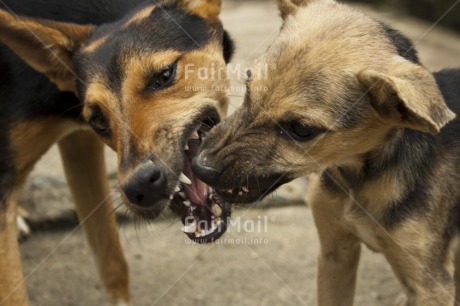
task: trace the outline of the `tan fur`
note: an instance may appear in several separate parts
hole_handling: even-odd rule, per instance
[[[352,232],[341,226],[341,221],[343,213],[341,205],[346,199],[345,194],[333,196],[321,189],[319,177],[315,175],[311,175],[310,182],[309,195],[315,222],[320,237],[321,249],[318,261],[318,306],[341,305],[352,305],[356,280],[356,272],[360,255],[360,241]]]
[[[280,11],[282,19],[283,18],[284,19],[291,15],[295,14],[299,8],[299,6],[305,6],[314,1],[315,0],[282,0],[278,1],[278,7]]]
[[[362,165],[358,155],[383,146],[392,127],[401,126],[434,133],[455,117],[445,104],[432,75],[426,70],[395,55],[394,47],[385,40],[377,24],[369,18],[346,7],[330,1],[314,1],[305,9],[290,10],[288,14],[294,17],[285,23],[281,35],[258,63],[276,63],[276,70],[281,69],[290,73],[273,73],[266,79],[256,73],[250,88],[264,85],[271,89],[268,94],[256,92],[251,93],[251,98],[261,108],[260,112],[269,111],[259,117],[259,125],[267,117],[276,122],[287,117],[292,110],[307,124],[324,127],[331,131],[316,141],[311,147],[291,146],[276,157],[278,167],[287,169],[294,159],[297,164],[288,170],[293,173],[320,172],[331,165],[343,165],[358,172]],[[333,166],[330,170],[333,180],[339,184],[341,191],[334,195],[322,187],[318,180],[314,181],[311,188],[311,203],[321,242],[321,254],[319,259],[318,292],[318,305],[353,305],[354,282],[359,254],[357,244],[361,241],[373,250],[383,252],[407,290],[407,305],[453,305],[454,286],[445,267],[431,268],[434,256],[428,252],[440,239],[432,229],[439,221],[439,229],[447,218],[441,212],[437,218],[424,222],[410,220],[388,232],[379,222],[392,204],[402,199],[405,191],[405,182],[400,180],[397,173],[388,172],[364,184],[357,194],[346,182]],[[365,108],[359,111],[364,119],[357,128],[341,129],[337,112],[347,94],[361,87],[357,81],[364,85],[377,100],[388,105],[396,94],[411,115],[403,120],[395,111],[390,115]],[[359,97],[353,97],[356,103],[353,107],[360,107]],[[328,84],[326,89],[318,93],[315,88],[323,88],[324,84]],[[355,158],[350,158],[347,152],[353,152]],[[277,83],[287,84],[277,87]]]
[[[110,39],[110,35],[107,35],[93,41],[87,45],[86,44],[82,50],[82,52],[87,53],[92,53],[97,50],[97,49],[103,45]]]
[[[71,120],[55,118],[48,118],[50,119],[36,120],[37,121],[24,122],[16,126],[11,130],[10,135],[11,146],[15,157],[15,163],[18,173],[24,174],[18,178],[17,185],[20,187],[33,166],[44,153],[58,140],[72,132],[83,127],[83,125]],[[35,141],[40,138],[39,142]]]
[[[68,183],[71,189],[75,202],[78,215],[90,246],[95,256],[103,284],[110,296],[110,300],[113,305],[123,303],[130,304],[128,267],[119,241],[116,221],[113,209],[112,198],[106,175],[103,144],[92,131],[79,131],[68,136],[60,141],[59,146]]]
[[[74,197],[79,217],[81,221],[91,248],[93,249],[103,282],[114,306],[121,301],[129,305],[130,301],[127,265],[118,239],[117,228],[109,188],[107,184],[103,148],[100,140],[96,138],[93,132],[82,129],[83,125],[72,121],[59,119],[46,119],[48,120],[37,121],[20,124],[12,131],[11,138],[16,158],[15,163],[20,174],[16,186],[20,187],[34,164],[48,149],[52,144],[60,140],[60,147],[68,181]],[[17,292],[11,295],[12,305],[27,305],[26,295],[22,284]],[[16,253],[0,255],[0,260],[7,260],[12,262],[7,264],[2,262],[0,266],[11,268],[11,276],[21,269],[14,265]],[[7,228],[15,226],[15,220],[9,220],[9,216],[17,214],[8,213],[7,222],[14,222],[11,224],[7,223]],[[15,209],[13,196],[8,203],[8,209]],[[13,235],[9,243],[17,243],[15,230]],[[10,290],[15,283],[9,282],[3,287]],[[12,234],[7,230],[4,234],[6,238]],[[8,249],[15,250],[15,244]],[[25,298],[22,302],[16,300]],[[18,280],[22,279],[18,274]],[[37,142],[36,138],[42,140]],[[2,293],[0,296],[7,296]]]
[[[69,133],[82,127],[81,125],[73,121],[58,119],[44,119],[30,122],[25,122],[12,129],[10,136],[12,147],[15,157],[15,164],[19,175],[15,184],[16,188],[7,199],[6,207],[7,211],[0,214],[0,246],[0,266],[9,279],[0,278],[0,304],[9,306],[24,305],[28,305],[26,289],[22,274],[16,229],[16,202],[17,194],[36,161],[47,151],[52,144]],[[41,139],[42,141],[36,143],[36,139]]]
[[[48,21],[40,21],[29,19],[18,19],[3,11],[0,11],[0,31],[3,33],[0,36],[0,41],[9,47],[32,67],[38,71],[48,76],[50,80],[56,84],[61,91],[71,91],[75,92],[75,76],[72,71],[72,61],[70,56],[72,51],[76,50],[80,41],[89,36],[93,29],[92,26],[69,25],[63,23]],[[20,38],[25,36],[31,39],[27,41]],[[29,51],[34,49],[34,53]]]
[[[388,71],[391,71],[391,75],[368,70],[360,72],[358,76],[360,81],[364,84],[380,103],[386,103],[392,99],[391,95],[396,94],[413,117],[406,119],[402,124],[408,127],[420,130],[425,132],[438,133],[444,125],[455,118],[455,114],[446,107],[442,96],[431,73],[421,67],[395,56],[393,62],[389,64]],[[387,120],[402,121],[397,114],[392,114],[391,118],[383,118],[383,120]],[[432,112],[439,113],[439,118],[433,117]]]
[[[3,306],[27,306],[28,305],[26,286],[23,277],[16,228],[16,193],[10,197],[7,210],[0,215],[0,245],[2,246],[0,249],[0,266],[4,275],[8,275],[8,278],[0,278],[0,304]]]
[[[90,106],[96,105],[110,118],[110,123],[115,122],[121,118],[121,111],[118,103],[115,103],[118,99],[114,93],[107,87],[104,79],[101,76],[97,75],[90,81],[86,92],[85,101],[85,106],[83,110],[83,117],[86,118],[90,115],[89,110]],[[104,139],[109,146],[116,151],[118,150],[116,141],[113,140],[118,138],[119,129],[115,128],[111,130],[113,131],[114,137],[108,140]],[[124,122],[120,122],[120,125],[127,126]]]
[[[313,177],[310,190],[311,204],[321,243],[321,250],[318,262],[318,305],[352,306],[361,243],[385,255],[406,291],[408,306],[453,305],[454,283],[447,267],[450,260],[447,250],[451,236],[455,234],[455,214],[458,184],[458,152],[454,147],[439,155],[423,147],[435,146],[438,142],[420,132],[435,134],[455,117],[446,104],[432,74],[413,59],[401,56],[382,24],[349,7],[331,0],[298,1],[278,0],[284,21],[280,34],[254,65],[248,85],[248,91],[242,107],[211,132],[202,146],[197,165],[221,172],[219,177],[206,178],[220,188],[233,187],[246,177],[249,188],[260,190],[228,198],[237,202],[257,201],[281,183],[312,173],[320,174],[321,179]],[[423,164],[428,158],[434,170]],[[451,126],[444,139],[450,140]],[[423,176],[423,183],[415,179]]]
[[[203,17],[209,24],[213,36],[206,45],[196,47],[194,51],[184,52],[169,51],[155,52],[135,49],[121,51],[113,57],[124,76],[119,88],[112,88],[106,71],[97,71],[96,64],[85,70],[86,61],[91,62],[93,53],[114,38],[118,31],[125,31],[127,26],[133,27],[150,15],[155,6],[150,6],[138,12],[123,25],[113,24],[114,32],[90,41],[95,27],[24,18],[16,18],[0,9],[0,40],[35,70],[42,73],[62,91],[71,91],[78,95],[84,105],[82,119],[89,121],[92,110],[98,108],[110,124],[110,136],[96,138],[93,132],[88,132],[89,126],[80,122],[50,116],[43,119],[13,122],[9,137],[17,175],[12,194],[19,190],[33,166],[52,144],[58,142],[68,180],[87,239],[95,257],[103,283],[112,305],[130,305],[128,268],[118,239],[117,228],[104,166],[102,140],[118,153],[121,185],[137,165],[154,154],[164,163],[171,186],[177,184],[178,168],[183,166],[184,147],[182,141],[193,124],[197,124],[208,108],[216,109],[223,118],[228,108],[226,67],[220,37],[223,31],[219,16],[221,0],[202,1],[186,0],[179,2],[165,0],[162,4],[177,5],[185,11]],[[13,195],[8,194],[6,215],[0,210],[0,244],[0,269],[5,277],[0,277],[0,299],[7,296],[16,285],[20,284],[5,302],[7,306],[27,305],[27,291],[23,282],[15,226],[16,207]],[[178,60],[177,81],[172,86],[159,90],[147,90],[147,85],[153,75]],[[211,77],[200,78],[197,72],[199,68],[216,69],[222,72],[221,78]],[[72,72],[75,64],[86,80],[80,80],[82,92],[77,92],[76,87],[77,76]],[[187,64],[194,64],[195,73],[185,76]],[[170,202],[168,197],[162,203],[152,203],[159,207]]]
[[[179,5],[193,13],[198,15],[206,19],[210,20],[217,19],[220,13],[221,7],[221,0],[182,0]]]
[[[108,144],[117,151],[120,157],[132,154],[125,150],[133,144],[140,157],[153,153],[163,156],[163,160],[176,159],[174,143],[183,129],[183,124],[189,124],[188,119],[196,115],[197,110],[204,108],[208,105],[217,107],[221,112],[221,116],[225,116],[228,103],[226,90],[228,83],[224,61],[217,46],[209,45],[205,49],[183,54],[171,51],[153,54],[146,54],[140,57],[128,58],[124,65],[128,78],[123,82],[121,101],[104,84],[104,80],[97,77],[90,82],[85,100],[84,116],[88,116],[88,107],[93,104],[98,105],[109,118],[113,135]],[[180,58],[177,73],[177,82],[171,87],[158,93],[146,94],[142,92],[143,87],[150,76],[150,70],[157,71],[179,59]],[[218,70],[222,73],[221,78],[216,77],[203,79],[199,76],[197,69],[201,67]],[[186,69],[185,64],[194,63],[194,72],[185,77]],[[170,128],[168,134],[163,134],[165,126]],[[123,111],[119,110],[119,105],[123,105]],[[158,138],[165,139],[159,143]],[[157,135],[157,137],[152,137],[148,135]],[[128,175],[129,171],[122,176]]]
[[[127,27],[135,23],[138,23],[149,16],[155,8],[155,7],[153,4],[152,6],[148,6],[145,8],[139,11],[129,20],[123,25],[126,27]]]

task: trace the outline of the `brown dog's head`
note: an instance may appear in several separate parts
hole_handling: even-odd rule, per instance
[[[196,153],[203,134],[220,121],[226,114],[228,102],[225,90],[215,90],[227,87],[226,65],[232,54],[232,44],[219,19],[221,0],[167,0],[154,3],[149,2],[136,8],[120,20],[98,26],[81,25],[25,18],[16,18],[0,10],[0,40],[31,66],[48,77],[61,91],[73,91],[83,103],[83,117],[106,144],[118,153],[119,165],[119,181],[128,205],[133,211],[147,218],[156,217],[171,201],[180,206],[185,215],[207,219],[228,213],[225,207],[214,207],[219,200],[212,197],[207,186],[193,176],[189,162]],[[217,224],[214,219],[196,230],[203,238],[216,229]]]
[[[259,199],[279,186],[297,177],[314,172],[319,172],[332,165],[347,165],[355,163],[359,157],[381,145],[390,131],[395,128],[408,128],[430,133],[436,133],[455,116],[447,107],[432,75],[420,64],[409,40],[396,31],[346,6],[331,0],[280,0],[279,5],[283,19],[283,25],[279,36],[248,74],[247,93],[242,108],[211,131],[203,144],[201,153],[193,162],[193,170],[203,180],[219,189],[224,197],[236,202],[251,202]]]

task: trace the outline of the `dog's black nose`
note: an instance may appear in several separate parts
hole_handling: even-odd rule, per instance
[[[191,165],[194,173],[198,178],[207,184],[212,185],[216,184],[219,180],[221,176],[221,172],[218,170],[210,166],[206,165],[205,165],[201,162],[199,157],[195,157],[192,161]]]
[[[122,187],[123,192],[127,198],[132,204],[145,208],[150,208],[159,200],[165,197],[165,191],[167,184],[166,176],[163,172],[161,168],[149,161],[138,166],[131,175],[126,180]]]

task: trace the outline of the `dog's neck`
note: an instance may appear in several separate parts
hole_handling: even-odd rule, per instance
[[[434,153],[434,143],[431,135],[404,128],[398,128],[390,131],[386,141],[380,146],[364,154],[355,157],[352,163],[343,164],[331,167],[323,173],[323,181],[330,183],[327,185],[335,185],[343,191],[349,191],[358,192],[369,183],[377,184],[381,181],[386,184],[390,176],[397,180],[401,180],[406,184],[413,185],[418,177],[417,173],[429,168],[427,156],[432,156]]]

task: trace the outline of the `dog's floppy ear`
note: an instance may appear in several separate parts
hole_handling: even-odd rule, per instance
[[[73,55],[82,41],[89,36],[93,29],[93,26],[84,26],[43,20],[24,18],[18,18],[0,9],[0,41],[10,48],[22,59],[37,71],[44,74],[63,91],[75,91],[75,76],[72,70],[72,59]]]
[[[179,4],[182,8],[207,20],[213,20],[218,18],[221,10],[221,0],[179,0]]]
[[[358,78],[371,95],[372,104],[382,119],[400,126],[406,127],[425,132],[429,132],[434,134],[439,133],[442,127],[455,118],[455,115],[447,106],[432,74],[422,66],[414,64],[404,59],[398,57],[389,68],[386,73],[378,72],[374,70],[365,70],[359,73]]]
[[[288,16],[293,14],[296,13],[299,8],[299,7],[308,5],[310,3],[316,1],[314,0],[278,0],[278,7],[280,11],[281,16],[283,20],[287,18]]]

